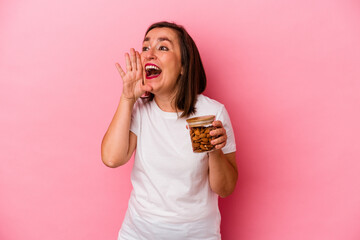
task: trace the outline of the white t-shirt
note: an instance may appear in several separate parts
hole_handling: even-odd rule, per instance
[[[118,240],[142,240],[159,239],[173,240],[196,239],[217,240],[221,239],[220,230],[220,215],[218,207],[218,195],[210,189],[208,174],[208,153],[193,153],[189,132],[186,128],[186,118],[179,118],[177,113],[162,111],[154,101],[145,104],[140,98],[136,103],[133,110],[130,130],[137,135],[137,144],[134,164],[131,175],[131,180],[133,187],[125,218],[119,233]],[[196,105],[196,113],[189,117],[208,115],[215,115],[217,120],[221,120],[227,132],[227,144],[222,150],[224,154],[236,151],[234,135],[229,116],[224,105],[203,95],[199,95]]]

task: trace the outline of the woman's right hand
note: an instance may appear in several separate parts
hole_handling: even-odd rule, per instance
[[[115,64],[118,70],[123,81],[123,87],[122,96],[128,100],[135,101],[146,92],[150,92],[152,89],[150,85],[145,85],[143,77],[143,69],[139,52],[138,52],[131,48],[130,51],[130,57],[128,53],[125,53],[126,69],[126,74],[118,62]]]

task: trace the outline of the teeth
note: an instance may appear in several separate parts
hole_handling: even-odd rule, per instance
[[[148,65],[144,68],[147,70],[152,69],[159,70],[161,69],[153,65]]]

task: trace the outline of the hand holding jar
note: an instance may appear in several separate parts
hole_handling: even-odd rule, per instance
[[[208,152],[212,151],[216,149],[220,149],[224,147],[226,143],[227,138],[226,131],[223,126],[221,121],[215,121],[215,115],[210,115],[208,116],[204,116],[187,119],[188,126],[190,130],[190,135],[192,143],[193,150],[195,153]]]
[[[215,146],[216,149],[220,149],[224,147],[226,145],[227,137],[226,131],[221,121],[219,120],[217,120],[212,123],[212,125],[217,129],[210,131],[210,135],[214,137],[215,137],[215,139],[211,141],[211,144]]]

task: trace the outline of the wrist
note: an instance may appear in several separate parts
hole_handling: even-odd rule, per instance
[[[221,156],[222,154],[223,156],[223,153],[221,149],[216,149],[213,151],[209,152],[209,157],[213,158],[213,157],[217,158]]]
[[[126,103],[129,104],[134,105],[136,101],[135,98],[129,98],[125,96],[122,94],[120,98],[120,102]]]

